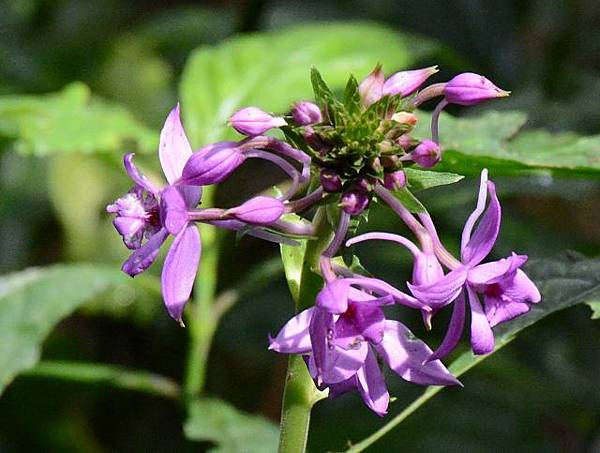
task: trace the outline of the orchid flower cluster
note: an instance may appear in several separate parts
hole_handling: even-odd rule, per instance
[[[502,213],[494,184],[483,169],[476,208],[468,218],[461,237],[460,260],[442,245],[430,214],[425,211],[413,212],[398,194],[410,194],[411,178],[421,168],[431,168],[442,159],[438,128],[439,114],[447,104],[471,105],[509,95],[480,74],[463,73],[446,82],[421,87],[438,69],[434,67],[397,72],[386,79],[379,65],[360,83],[351,75],[342,100],[337,99],[315,68],[310,75],[316,100],[296,102],[289,113],[278,117],[253,106],[241,109],[230,118],[229,125],[244,136],[241,140],[213,143],[193,152],[183,128],[177,106],[168,116],[160,136],[159,159],[168,184],[160,187],[145,177],[134,166],[132,153],[125,156],[123,163],[135,186],[106,209],[115,215],[114,225],[128,248],[134,250],[121,269],[132,277],[149,268],[169,234],[175,237],[164,261],[161,280],[163,300],[170,315],[182,324],[183,311],[192,290],[201,255],[201,239],[196,223],[203,223],[241,232],[274,242],[294,245],[295,239],[314,240],[319,233],[316,223],[324,209],[331,226],[327,233],[328,242],[315,266],[324,283],[313,304],[290,319],[270,342],[269,349],[282,353],[303,355],[316,386],[333,397],[357,389],[366,405],[378,415],[385,415],[390,399],[379,363],[384,363],[406,381],[424,385],[452,385],[461,384],[440,361],[457,347],[469,315],[471,347],[475,354],[487,354],[494,349],[493,327],[524,314],[542,298],[535,285],[521,269],[528,256],[513,253],[510,257],[484,263],[498,237]],[[249,158],[263,159],[279,167],[292,181],[281,196],[255,196],[238,206],[228,208],[200,207],[202,187],[223,182]],[[338,257],[344,247],[371,240],[391,241],[407,248],[414,258],[411,280],[405,292],[378,278],[367,276],[344,265]],[[385,309],[393,304],[420,311],[426,329],[431,329],[433,317],[444,307],[452,305],[452,313],[445,338],[434,352],[401,322],[385,318]],[[373,201],[388,206],[410,230],[417,241],[389,232],[371,232],[349,238]],[[414,109],[433,98],[441,98],[431,117],[431,139],[419,140],[410,135],[417,121]],[[264,134],[277,128],[285,140]]]

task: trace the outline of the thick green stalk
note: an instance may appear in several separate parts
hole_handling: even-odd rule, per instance
[[[218,271],[218,257],[219,239],[216,227],[201,224],[200,229],[202,240],[202,254],[201,263],[195,285],[195,295],[188,311],[186,321],[189,332],[189,346],[187,358],[187,365],[184,383],[184,389],[186,400],[200,396],[204,389],[208,357],[213,337],[219,320],[215,315],[213,308],[217,283]],[[205,187],[203,194],[203,204],[212,205],[214,191],[214,187]]]
[[[316,388],[308,371],[303,359],[300,355],[294,355],[289,358],[283,399],[280,429],[280,436],[279,453],[301,453],[305,451],[307,442],[311,410],[314,404],[325,396],[324,392],[319,392]],[[313,306],[316,295],[322,286],[322,279],[314,272],[317,268],[320,255],[330,242],[332,233],[327,221],[324,209],[320,208],[316,213],[314,221],[317,239],[308,241],[303,262],[298,298],[296,302],[297,312]]]
[[[33,368],[24,372],[22,376],[49,378],[65,380],[81,383],[102,384],[124,389],[145,393],[165,398],[177,400],[180,398],[180,388],[178,384],[169,378],[154,373],[137,370],[131,370],[123,367],[91,363],[63,361],[42,361]]]

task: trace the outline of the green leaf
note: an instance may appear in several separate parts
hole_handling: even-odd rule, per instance
[[[490,355],[476,356],[470,351],[462,354],[450,365],[449,370],[457,377],[466,372],[476,365],[497,352],[516,337],[522,330],[552,313],[577,304],[595,302],[600,298],[600,258],[586,259],[576,254],[567,252],[557,257],[545,259],[533,260],[526,266],[526,272],[538,286],[542,295],[542,301],[534,306],[529,313],[495,328],[496,349]],[[347,451],[355,453],[362,451],[389,432],[436,394],[441,391],[444,387],[428,387],[422,395],[372,435],[355,445]]]
[[[583,175],[597,175],[600,170],[600,135],[585,137],[572,133],[552,133],[539,130],[520,131],[526,121],[526,116],[523,112],[509,111],[489,111],[476,117],[455,118],[444,112],[440,119],[440,141],[445,151],[442,161],[436,168],[461,172],[471,175],[478,174],[482,167],[487,167],[495,175],[516,175],[526,173],[547,173],[570,176]],[[422,139],[430,137],[430,115],[420,111],[418,115],[420,120],[415,130],[415,136]]]
[[[43,268],[32,268],[0,277],[0,331],[2,331],[2,342],[0,342],[0,393],[17,374],[34,366],[39,360],[41,346],[45,338],[59,321],[68,316],[83,303],[110,288],[125,284],[125,276],[116,268],[107,268],[81,264],[76,265],[59,265]]]
[[[592,315],[591,319],[600,319],[600,300],[595,300],[597,301],[590,301],[586,303],[591,307],[592,311]]]
[[[439,186],[452,184],[462,180],[464,176],[454,173],[429,171],[412,168],[404,168],[408,182],[408,185],[415,191],[423,190]]]
[[[335,124],[339,124],[341,119],[345,116],[346,113],[344,105],[337,100],[317,69],[314,66],[311,70],[311,82],[316,102],[329,119]]]
[[[379,62],[385,65],[387,71],[409,66],[417,60],[433,53],[435,47],[428,41],[397,33],[388,28],[368,23],[351,22],[330,24],[323,23],[303,25],[272,32],[237,37],[218,45],[199,48],[191,56],[184,71],[181,87],[181,94],[186,130],[192,142],[195,146],[235,136],[227,127],[227,119],[240,107],[254,105],[268,111],[285,112],[293,101],[312,98],[309,69],[317,66],[332,89],[343,88],[349,73],[355,74],[359,77],[367,74]]]
[[[406,188],[406,187],[396,191],[392,191],[392,193],[410,212],[415,213],[421,213],[426,212],[425,208],[419,200]]]
[[[245,451],[261,453],[276,452],[278,443],[278,429],[274,424],[259,416],[255,416],[241,412],[223,400],[206,398],[193,401],[189,406],[189,414],[184,426],[184,434],[189,440],[202,441],[210,441],[216,443],[218,447],[208,450],[212,452],[232,453]]]
[[[348,80],[344,93],[344,105],[349,114],[353,115],[361,113],[362,104],[360,94],[358,88],[358,82],[354,76],[355,75],[351,75]]]
[[[120,106],[92,97],[88,88],[83,83],[72,83],[57,93],[42,95],[26,95],[0,96],[0,135],[14,141],[14,147],[18,152],[42,155],[53,153],[69,153],[76,152],[91,153],[116,151],[153,150],[157,147],[158,134],[138,122],[130,113]]]

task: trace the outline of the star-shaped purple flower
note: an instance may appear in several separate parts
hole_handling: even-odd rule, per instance
[[[269,349],[284,353],[304,354],[311,374],[321,389],[329,388],[331,398],[357,388],[366,405],[380,416],[386,415],[389,396],[377,359],[377,354],[398,374],[407,381],[427,385],[449,385],[460,384],[439,360],[430,362],[432,352],[426,344],[416,338],[402,323],[386,319],[381,307],[397,302],[411,306],[417,304],[415,300],[379,279],[362,278],[343,278],[330,281],[318,295],[315,306],[301,312],[290,320],[271,342]]]
[[[425,285],[409,285],[410,290],[416,298],[436,310],[454,301],[453,313],[447,333],[442,343],[431,359],[437,359],[445,356],[455,348],[461,336],[465,321],[466,299],[468,299],[471,315],[471,344],[474,354],[485,354],[494,350],[494,337],[492,329],[495,325],[508,321],[529,311],[532,304],[537,303],[542,299],[535,285],[520,268],[527,260],[527,256],[513,253],[510,257],[484,264],[480,264],[490,252],[498,236],[501,220],[501,208],[496,193],[494,183],[487,180],[487,170],[483,170],[481,177],[481,182],[477,206],[468,219],[463,230],[461,242],[461,264],[436,282]],[[473,233],[474,226],[483,213],[483,217]],[[489,192],[490,201],[486,211],[486,200]],[[480,303],[479,294],[483,295],[484,307]],[[436,231],[430,231],[433,237],[437,238]]]
[[[169,314],[181,324],[183,309],[190,296],[198,267],[201,253],[201,244],[199,231],[189,217],[188,210],[196,207],[201,197],[201,187],[177,185],[186,162],[192,154],[192,150],[181,123],[178,104],[169,114],[160,135],[159,156],[162,169],[168,184],[161,188],[157,187],[137,170],[133,162],[133,153],[127,154],[124,158],[125,169],[135,184],[132,190],[126,195],[107,207],[108,212],[116,214],[113,224],[123,239],[126,246],[134,251],[122,266],[122,270],[132,277],[146,270],[155,260],[161,246],[170,234],[175,237],[166,257],[161,278],[162,295]]]

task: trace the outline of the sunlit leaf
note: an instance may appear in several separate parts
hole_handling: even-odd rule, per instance
[[[542,301],[534,306],[528,314],[495,328],[496,347],[493,353],[482,356],[476,356],[470,351],[462,354],[450,365],[449,370],[457,377],[463,374],[482,361],[496,353],[503,347],[514,339],[516,335],[524,329],[556,311],[578,304],[598,301],[600,297],[600,258],[587,259],[573,253],[566,253],[554,258],[533,260],[526,267],[526,272],[536,283],[542,295]],[[347,452],[357,452],[362,451],[395,427],[431,398],[443,389],[443,387],[429,387],[422,395],[399,414],[387,422],[383,427],[367,438],[351,447]],[[568,330],[568,326],[564,326],[564,330]]]
[[[591,301],[586,303],[591,307],[592,311],[592,319],[600,319],[600,300],[595,300],[597,301]]]
[[[0,96],[0,135],[14,142],[14,147],[18,152],[42,155],[53,153],[69,153],[76,152],[89,153],[119,151],[152,150],[156,148],[158,138],[157,134],[140,123],[124,108],[92,97],[88,87],[81,83],[72,83],[57,93],[42,95],[22,95]]]
[[[429,171],[413,168],[404,169],[410,188],[415,191],[428,189],[434,187],[452,184],[461,180],[465,177],[455,173]]]
[[[0,277],[0,331],[2,331],[2,342],[0,342],[0,393],[18,373],[34,366],[39,359],[41,346],[45,338],[58,322],[70,314],[83,303],[109,289],[125,284],[126,278],[117,268],[107,268],[89,265],[59,265],[43,268],[32,268]]]
[[[412,193],[412,192],[405,187],[398,190],[392,191],[393,195],[412,213],[422,213],[426,211],[425,207],[422,204]]]
[[[276,452],[278,443],[278,428],[271,422],[261,417],[241,412],[223,400],[204,398],[192,402],[188,407],[189,412],[184,427],[185,436],[189,439],[199,441],[208,441],[216,443],[216,447],[208,450],[212,452],[231,453],[244,451],[262,453]]]
[[[430,42],[399,33],[378,25],[358,22],[354,23],[318,24],[303,25],[278,31],[235,38],[213,47],[202,47],[192,54],[185,69],[181,86],[182,107],[184,111],[185,125],[193,144],[197,146],[233,135],[227,128],[227,120],[235,110],[243,106],[255,105],[267,111],[282,112],[288,109],[293,101],[313,98],[310,80],[310,67],[317,67],[332,89],[342,89],[351,72],[359,79],[367,74],[379,61],[387,72],[406,67],[419,59],[431,54],[435,48]]]

